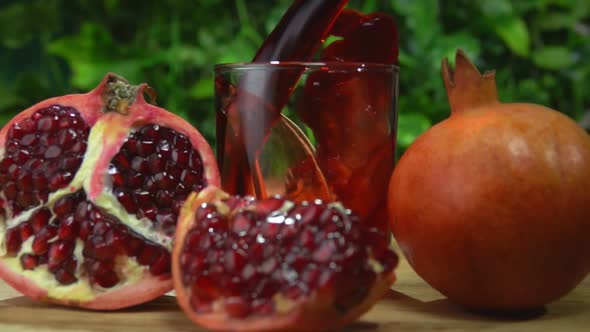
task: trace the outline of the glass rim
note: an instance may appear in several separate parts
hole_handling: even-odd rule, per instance
[[[272,61],[268,62],[244,62],[226,63],[214,64],[214,72],[242,71],[270,69],[297,69],[307,71],[319,70],[354,71],[362,71],[399,72],[399,66],[394,64],[379,63],[371,62],[342,62],[336,61],[320,62],[308,61],[310,62],[296,61]]]

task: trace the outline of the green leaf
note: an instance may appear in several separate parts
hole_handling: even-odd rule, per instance
[[[428,129],[430,128],[431,124],[430,120],[425,116],[419,113],[400,113],[398,116],[398,128],[397,141],[399,146],[403,148],[407,148],[415,139]]]
[[[564,69],[570,67],[574,63],[574,59],[572,55],[568,49],[564,47],[560,46],[546,46],[542,48],[537,50],[533,54],[532,58],[534,63],[538,66],[547,69],[557,70]]]
[[[530,38],[527,26],[523,19],[515,16],[511,17],[507,17],[498,20],[495,26],[495,31],[511,50],[516,54],[525,57],[529,55]]]
[[[206,79],[202,79],[198,81],[189,88],[188,93],[190,97],[197,99],[201,99],[212,98],[214,94],[214,81],[212,77]]]

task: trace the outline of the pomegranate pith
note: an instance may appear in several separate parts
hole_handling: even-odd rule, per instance
[[[337,203],[325,203],[321,201],[294,203],[278,196],[257,201],[249,197],[232,197],[211,186],[199,193],[190,195],[181,212],[173,257],[175,287],[180,305],[192,320],[208,328],[246,330],[315,329],[341,326],[361,315],[388,289],[394,279],[393,271],[398,261],[397,255],[389,249],[389,237],[378,230],[363,227],[357,216]]]
[[[151,92],[145,84],[136,87],[109,73],[96,89],[86,94],[63,96],[44,101],[20,113],[0,131],[0,276],[24,294],[39,299],[97,309],[114,309],[144,302],[171,289],[170,254],[179,208],[191,191],[198,191],[208,184],[219,184],[219,177],[212,151],[198,131],[179,117],[146,102],[142,94]]]

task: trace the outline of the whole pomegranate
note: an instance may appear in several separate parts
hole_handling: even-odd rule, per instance
[[[153,91],[145,84],[133,86],[114,74],[108,74],[97,88],[88,93],[63,96],[42,101],[19,114],[0,131],[0,277],[20,292],[35,299],[94,309],[114,309],[138,304],[154,298],[172,289],[170,253],[179,209],[189,193],[220,182],[216,163],[210,147],[196,129],[179,117],[144,101],[144,93],[153,96]]]
[[[389,288],[395,279],[394,270],[398,261],[397,255],[389,248],[390,238],[377,229],[364,227],[357,216],[337,203],[325,203],[321,201],[295,203],[279,196],[256,200],[250,197],[231,196],[211,185],[199,193],[192,193],[181,210],[172,259],[174,284],[179,304],[191,320],[209,329],[227,331],[326,330],[344,325],[354,320],[369,309]]]
[[[473,309],[506,311],[534,309],[560,298],[574,288],[590,270],[590,136],[572,120],[558,112],[538,105],[521,103],[503,104],[497,100],[494,74],[490,71],[482,76],[462,51],[457,52],[454,76],[444,59],[442,73],[452,110],[452,116],[433,127],[416,140],[402,157],[392,176],[389,191],[389,213],[393,233],[407,259],[419,276],[451,300]]]

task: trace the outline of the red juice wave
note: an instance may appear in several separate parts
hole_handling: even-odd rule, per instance
[[[290,71],[273,71],[266,67],[259,71],[250,71],[242,77],[237,89],[227,82],[220,81],[216,82],[216,88],[220,94],[227,97],[217,101],[223,104],[216,107],[226,110],[226,114],[217,112],[217,127],[218,159],[222,172],[224,189],[233,194],[247,194],[261,196],[265,194],[256,188],[256,181],[262,181],[256,173],[255,167],[257,155],[272,127],[280,117],[280,112],[287,101],[302,72]],[[252,62],[284,61],[306,61],[310,59],[321,44],[323,40],[348,0],[328,0],[318,1],[296,0],[285,14],[258,51]],[[232,160],[225,160],[230,155]]]

